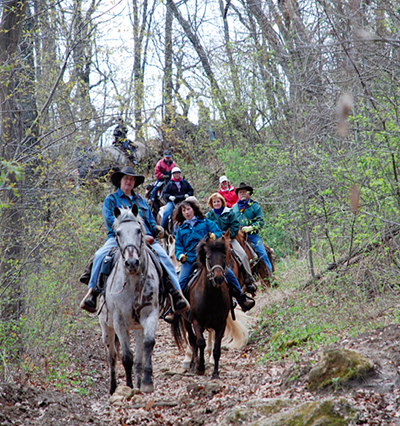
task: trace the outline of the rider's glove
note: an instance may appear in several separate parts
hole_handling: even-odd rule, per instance
[[[184,197],[186,200],[189,196],[189,194],[185,194]]]
[[[170,179],[170,174],[168,172],[164,172],[166,173],[163,173],[163,179]]]
[[[179,261],[182,263],[183,263],[187,260],[187,256],[185,254],[181,254],[179,257]]]
[[[171,202],[174,202],[176,198],[175,196],[170,196],[169,199]]]
[[[209,238],[214,241],[216,240],[216,237],[214,233],[209,233]]]
[[[253,231],[254,227],[250,225],[251,226],[246,226],[242,227],[242,232],[247,233],[251,233]]]
[[[156,238],[160,239],[164,237],[165,231],[164,233],[164,228],[162,226],[158,225],[156,225],[155,230]]]

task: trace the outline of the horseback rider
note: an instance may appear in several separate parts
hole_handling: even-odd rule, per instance
[[[170,290],[172,297],[175,312],[185,312],[189,307],[188,303],[181,293],[178,277],[171,260],[165,251],[157,241],[153,237],[161,238],[165,232],[160,225],[156,225],[154,218],[148,205],[145,199],[134,192],[134,189],[144,182],[144,176],[136,174],[131,166],[127,166],[120,171],[114,172],[110,179],[117,189],[116,192],[109,194],[105,199],[102,208],[102,214],[108,232],[106,243],[95,254],[90,280],[88,285],[89,290],[85,297],[80,304],[81,308],[93,313],[96,311],[96,302],[97,298],[100,293],[96,288],[96,286],[103,260],[112,248],[117,247],[117,242],[113,227],[114,219],[114,208],[131,207],[135,203],[139,209],[139,213],[144,222],[148,238],[147,239],[153,249],[158,255],[160,261],[164,267],[172,281],[174,288]]]
[[[135,144],[131,140],[127,139],[128,129],[122,118],[123,117],[118,117],[117,122],[118,124],[114,130],[113,134],[114,138],[113,144],[120,147],[127,155],[129,160],[136,164],[137,162],[134,153],[136,149]]]
[[[196,248],[199,242],[207,235],[214,239],[222,236],[222,232],[218,225],[205,217],[198,203],[191,200],[186,200],[179,204],[174,215],[174,220],[179,226],[176,234],[175,245],[175,250],[176,258],[183,264],[179,276],[179,282],[183,292],[187,285],[194,266],[196,258]],[[231,292],[243,310],[248,311],[254,306],[255,301],[245,295],[242,291],[239,283],[231,269],[227,267],[226,272],[226,279]]]
[[[209,197],[208,204],[211,209],[206,215],[206,218],[216,223],[223,233],[225,233],[229,229],[232,250],[240,260],[240,269],[244,278],[244,283],[246,287],[246,291],[253,294],[256,290],[248,257],[245,251],[236,239],[236,237],[240,227],[238,219],[230,208],[226,206],[226,201],[224,197],[218,193],[214,193]]]
[[[225,198],[227,207],[232,208],[234,204],[236,204],[238,200],[238,197],[235,191],[236,189],[235,187],[231,185],[227,177],[227,176],[224,175],[219,178],[220,186],[220,188],[218,192],[220,194]]]
[[[242,232],[246,234],[258,256],[262,259],[272,274],[272,266],[263,243],[259,235],[259,232],[264,225],[264,216],[261,208],[258,202],[252,199],[253,189],[250,185],[246,185],[243,181],[236,189],[235,191],[239,199],[237,203],[233,206],[232,210],[239,222]]]
[[[192,187],[189,182],[181,177],[181,169],[178,167],[174,167],[171,171],[172,177],[165,188],[163,196],[167,203],[162,218],[161,225],[164,229],[168,221],[168,220],[174,209],[176,204],[184,200],[190,196],[193,196],[194,192]]]
[[[162,159],[158,161],[155,167],[155,176],[157,181],[152,191],[149,201],[153,200],[158,189],[164,183],[168,181],[171,177],[171,171],[176,165],[172,158],[172,152],[169,150],[165,150]]]

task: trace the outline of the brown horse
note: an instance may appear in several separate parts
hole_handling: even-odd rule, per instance
[[[267,287],[271,287],[271,282],[272,274],[275,270],[274,261],[275,257],[272,249],[264,243],[265,248],[272,267],[272,273],[263,261],[259,258],[257,254],[253,248],[250,242],[243,233],[239,231],[236,237],[237,240],[243,248],[249,258],[252,271],[252,274],[256,277]]]
[[[197,250],[197,259],[201,271],[189,288],[187,297],[191,307],[189,317],[182,320],[182,316],[176,316],[177,320],[173,323],[173,332],[177,345],[182,348],[185,341],[183,334],[183,324],[187,333],[192,350],[191,368],[196,374],[203,375],[205,371],[205,365],[204,354],[206,343],[203,333],[207,329],[215,330],[215,341],[213,350],[214,368],[211,378],[219,378],[219,361],[221,353],[221,342],[224,335],[228,315],[231,308],[231,299],[225,276],[225,270],[229,264],[230,254],[230,246],[228,241],[224,236],[214,241],[208,236],[199,243]]]

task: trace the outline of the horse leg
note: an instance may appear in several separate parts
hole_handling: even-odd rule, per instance
[[[183,361],[182,362],[182,368],[186,370],[189,370],[190,368],[192,358],[192,354],[193,352],[191,347],[189,344],[186,346],[185,353],[185,357]]]
[[[135,379],[135,384],[136,388],[140,389],[142,381],[143,367],[143,329],[137,329],[139,330],[135,330],[135,344],[136,344],[135,348],[136,348],[134,361]]]
[[[133,388],[132,375],[133,357],[133,353],[130,347],[130,341],[129,330],[119,327],[116,331],[120,344],[122,356],[121,357],[123,366],[124,366],[126,378],[126,385],[131,388]]]
[[[116,368],[117,353],[115,345],[115,332],[113,328],[109,327],[104,324],[101,324],[102,328],[102,337],[107,353],[107,361],[109,366],[110,374],[110,394],[112,395],[115,391],[117,387],[116,370],[115,366]]]
[[[158,309],[154,309],[152,313],[141,321],[143,328],[143,341],[144,357],[143,380],[140,388],[142,392],[149,393],[154,391],[153,377],[152,360],[152,356],[153,350],[155,343],[155,335],[158,319]]]
[[[206,344],[203,333],[204,333],[204,327],[196,320],[194,320],[193,323],[194,332],[196,336],[196,344],[199,349],[199,355],[198,362],[196,368],[196,373],[200,375],[204,375],[205,371],[205,367],[204,352]]]
[[[212,358],[211,359],[211,354],[213,349],[214,335],[215,334],[214,330],[210,329],[209,328],[208,334],[206,347],[205,352],[205,356],[208,357],[204,360],[207,362],[211,363],[212,364],[214,362]]]
[[[219,361],[221,353],[221,344],[225,329],[225,325],[223,325],[220,329],[215,331],[215,340],[213,352],[214,362],[214,369],[212,375],[212,379],[219,379]]]
[[[196,341],[197,340],[192,328],[191,323],[184,321],[186,332],[187,330],[188,336],[189,344],[191,348],[192,352],[191,356],[190,369],[193,372],[195,372],[195,366],[197,362],[198,350],[197,344]]]

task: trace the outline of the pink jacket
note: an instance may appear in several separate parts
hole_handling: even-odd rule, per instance
[[[162,180],[163,178],[163,173],[165,172],[169,172],[176,166],[175,162],[171,160],[170,164],[167,163],[164,158],[160,160],[159,160],[155,168],[155,176],[158,180]]]

